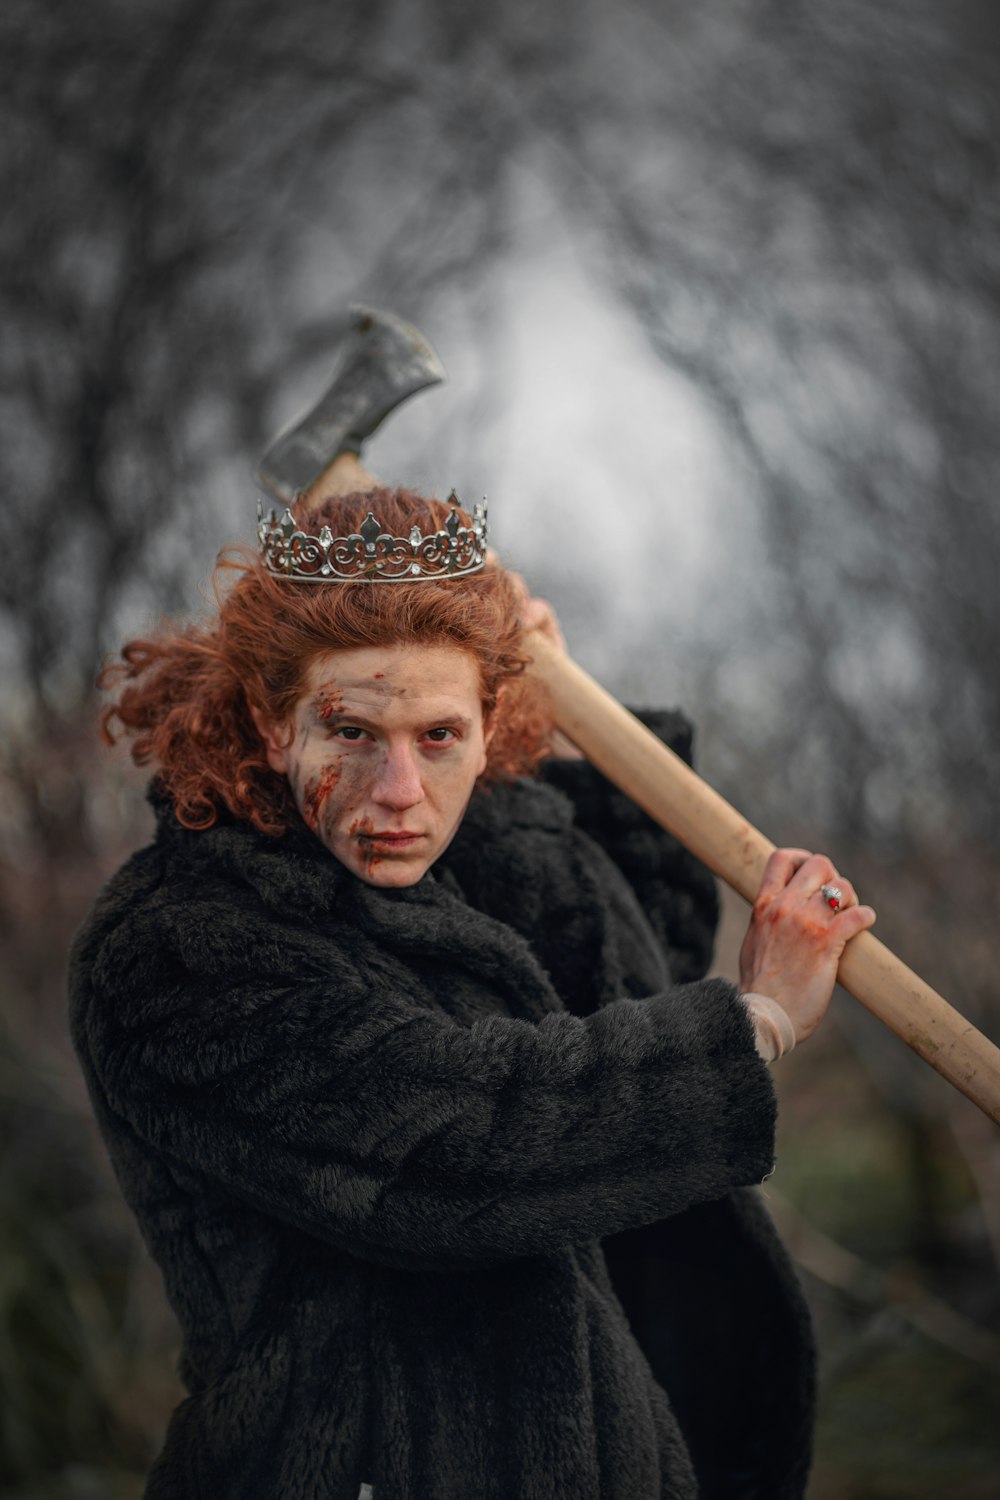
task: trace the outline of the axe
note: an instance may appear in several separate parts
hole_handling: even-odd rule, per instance
[[[597,768],[745,899],[754,900],[767,859],[775,846],[589,676],[536,629],[526,638],[534,672],[547,686],[559,728]],[[410,325],[386,311],[354,303],[332,383],[309,413],[269,448],[258,469],[259,484],[284,505],[373,488],[378,482],[360,463],[361,446],[387,414],[413,393],[445,379],[444,369],[428,342]],[[837,975],[842,986],[996,1123],[1000,1123],[1000,1050],[868,931],[848,942]]]

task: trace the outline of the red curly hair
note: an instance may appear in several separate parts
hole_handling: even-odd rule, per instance
[[[196,830],[213,826],[221,806],[266,834],[279,835],[299,817],[287,779],[271,769],[249,709],[252,704],[274,723],[287,723],[302,692],[308,667],[317,655],[331,650],[410,643],[453,644],[471,653],[478,663],[484,708],[497,710],[483,782],[531,775],[548,750],[553,724],[542,687],[523,673],[528,658],[523,649],[519,592],[512,576],[491,561],[480,572],[454,579],[378,585],[362,581],[319,586],[274,577],[251,548],[224,549],[212,574],[219,612],[207,621],[182,627],[166,622],[153,638],[132,640],[98,678],[99,688],[120,687],[117,700],[101,712],[101,738],[110,745],[123,733],[134,737],[130,753],[138,765],[154,764],[182,825]],[[405,536],[415,523],[424,533],[441,527],[451,507],[407,489],[382,489],[330,498],[296,514],[298,525],[314,534],[325,523],[338,535],[355,534],[369,509],[388,532]],[[222,585],[231,571],[238,575],[228,590]]]

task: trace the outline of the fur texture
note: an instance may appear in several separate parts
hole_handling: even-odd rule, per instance
[[[793,1272],[754,1190],[773,1165],[774,1094],[734,986],[700,979],[710,955],[717,899],[707,872],[585,763],[550,764],[546,784],[521,782],[476,793],[454,844],[416,887],[380,891],[355,880],[304,827],[275,840],[234,819],[201,833],[183,829],[161,796],[157,839],[113,877],[76,939],[71,957],[71,1030],[103,1137],[183,1330],[182,1376],[190,1393],[174,1413],[146,1500],[355,1500],[362,1479],[384,1500],[793,1500],[803,1493],[809,1454],[813,1355],[807,1315]],[[686,755],[691,731],[677,715],[647,720]]]

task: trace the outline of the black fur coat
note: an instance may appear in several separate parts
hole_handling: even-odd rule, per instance
[[[230,819],[203,833],[183,830],[161,797],[157,837],[110,880],[73,944],[70,979],[72,1035],[118,1180],[158,1264],[184,1336],[180,1372],[190,1394],[175,1411],[145,1493],[149,1500],[355,1500],[365,1479],[378,1500],[785,1500],[802,1496],[810,1449],[813,1352],[805,1303],[755,1186],[773,1167],[774,1095],[735,987],[704,978],[716,919],[715,888],[705,871],[585,762],[550,764],[544,780],[476,792],[453,845],[414,887],[376,890],[355,879],[304,826],[274,840]],[[658,733],[687,755],[691,731],[678,715],[650,716]]]

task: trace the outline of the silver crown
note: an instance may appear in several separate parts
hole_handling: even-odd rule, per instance
[[[481,569],[485,565],[487,545],[487,513],[485,500],[473,508],[471,528],[464,525],[459,518],[454,490],[449,497],[452,508],[441,529],[425,535],[415,524],[405,538],[385,533],[379,520],[370,512],[355,535],[337,536],[325,524],[315,537],[300,530],[289,508],[280,519],[274,509],[266,519],[258,501],[258,536],[261,554],[269,571],[283,578],[314,583],[355,581],[384,582],[411,582],[468,575]]]

